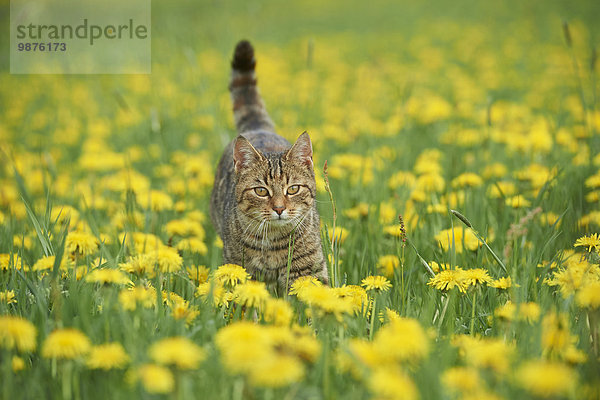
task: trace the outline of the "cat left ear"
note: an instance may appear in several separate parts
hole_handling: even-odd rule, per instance
[[[313,169],[313,164],[312,155],[313,157],[312,145],[309,134],[306,131],[300,135],[297,140],[294,144],[288,151],[286,155],[286,159],[292,159],[297,160],[308,166],[309,168]]]
[[[234,146],[233,156],[234,160],[234,167],[236,172],[239,172],[240,169],[245,168],[256,162],[260,161],[263,157],[246,138],[240,135],[236,138]]]

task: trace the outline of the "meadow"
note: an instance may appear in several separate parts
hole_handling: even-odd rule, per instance
[[[153,2],[152,75],[9,75],[5,57],[0,66],[0,398],[117,399],[141,398],[274,399],[600,399],[600,123],[598,61],[600,4],[582,1],[567,6],[557,1],[416,4],[378,0],[370,2],[241,2]],[[223,148],[235,135],[228,91],[229,61],[236,41],[250,38],[256,49],[259,86],[279,133],[292,141],[305,130],[313,141],[324,247],[329,258],[330,288],[310,278],[296,281],[288,293],[275,293],[248,277],[242,266],[222,265],[222,245],[210,221],[208,208],[215,168]],[[2,24],[8,21],[8,2],[0,2]]]

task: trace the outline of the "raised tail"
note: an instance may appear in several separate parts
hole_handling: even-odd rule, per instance
[[[274,125],[267,112],[257,87],[257,82],[255,74],[255,68],[256,62],[254,56],[254,50],[251,44],[247,40],[242,40],[236,46],[231,66],[232,70],[229,88],[231,95],[233,106],[234,117],[238,133],[242,133],[254,130],[265,130],[274,132]]]

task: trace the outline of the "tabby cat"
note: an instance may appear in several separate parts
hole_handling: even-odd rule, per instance
[[[233,104],[234,117],[239,136],[226,147],[218,165],[211,197],[211,218],[216,229],[223,241],[224,261],[244,266],[253,277],[284,290],[299,276],[313,275],[327,283],[328,275],[320,238],[320,222],[315,200],[316,188],[312,157],[312,145],[309,135],[305,132],[301,134],[293,146],[285,139],[277,134],[258,91],[255,69],[254,49],[248,41],[240,41],[236,47],[232,63],[232,73],[229,87]],[[288,276],[288,256],[291,260]]]

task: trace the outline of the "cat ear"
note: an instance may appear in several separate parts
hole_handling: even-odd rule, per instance
[[[313,169],[313,164],[312,155],[313,157],[312,145],[309,134],[306,131],[300,135],[297,140],[294,144],[288,151],[285,157],[290,160],[297,160],[303,163],[309,167]]]
[[[236,139],[235,141],[233,154],[235,171],[238,172],[243,168],[245,168],[251,165],[256,162],[260,161],[263,157],[252,145],[247,139],[240,135]]]

